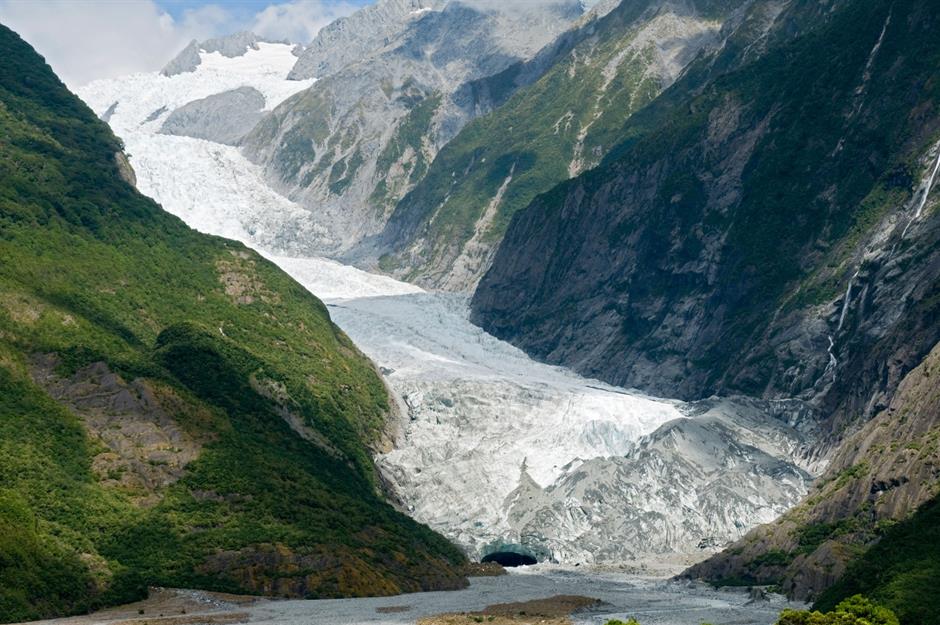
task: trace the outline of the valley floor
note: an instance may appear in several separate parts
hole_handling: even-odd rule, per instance
[[[273,600],[179,590],[155,590],[149,600],[85,616],[38,622],[44,625],[174,625],[248,623],[254,624],[305,625],[312,623],[336,625],[400,625],[416,623],[420,619],[446,613],[479,611],[490,605],[565,595],[579,595],[598,599],[603,602],[599,607],[576,613],[570,618],[575,625],[601,625],[609,619],[635,617],[643,625],[696,625],[703,623],[770,625],[784,607],[803,607],[787,602],[782,596],[772,595],[766,600],[752,600],[745,590],[717,591],[706,586],[633,576],[619,572],[539,565],[515,570],[504,576],[471,578],[471,587],[458,591],[417,593],[392,597],[330,600]]]

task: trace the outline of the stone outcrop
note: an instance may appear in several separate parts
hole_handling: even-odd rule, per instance
[[[265,104],[265,99],[262,93],[252,87],[245,86],[190,102],[174,110],[164,122],[160,130],[162,134],[187,136],[230,145],[237,145],[246,134],[260,121]]]

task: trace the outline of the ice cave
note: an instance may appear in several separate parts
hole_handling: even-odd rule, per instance
[[[495,562],[506,567],[513,567],[525,565],[532,565],[538,563],[538,557],[531,549],[521,544],[505,543],[501,543],[492,545],[485,549],[480,562]]]

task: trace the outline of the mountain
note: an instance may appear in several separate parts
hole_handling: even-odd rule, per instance
[[[935,183],[940,166],[940,86],[935,69],[940,58],[938,6],[927,1],[817,2],[748,2],[726,22],[717,45],[703,51],[665,91],[629,118],[618,132],[619,141],[598,166],[552,188],[516,212],[472,301],[473,321],[537,357],[613,383],[686,399],[735,394],[767,399],[790,398],[809,410],[820,438],[803,460],[824,473],[801,503],[774,522],[757,528],[685,574],[720,584],[768,584],[827,608],[855,592],[866,592],[904,615],[902,622],[936,623],[936,534],[928,525],[935,519],[938,488],[936,367],[940,338],[940,224]]]
[[[325,28],[303,53],[291,71],[290,78],[316,77],[316,84],[280,104],[255,127],[242,143],[245,155],[263,167],[272,188],[308,209],[327,232],[325,237],[287,239],[284,244],[306,254],[338,256],[365,237],[379,232],[398,200],[423,176],[439,148],[457,133],[465,123],[481,112],[473,98],[464,97],[466,83],[500,72],[516,62],[531,57],[583,14],[582,5],[576,0],[529,3],[497,3],[480,0],[421,3],[408,0],[383,0]],[[352,46],[337,45],[349,39],[359,42]]]
[[[595,11],[532,60],[515,65],[474,85],[476,92],[487,94],[499,108],[474,120],[443,147],[415,187],[397,205],[383,231],[358,256],[371,256],[382,269],[423,285],[471,291],[488,267],[513,214],[556,184],[598,164],[619,138],[623,122],[667,88],[700,51],[718,42],[722,23],[732,13],[726,3],[709,1],[685,2],[649,0],[621,3],[606,14]],[[503,84],[513,85],[535,83],[520,88],[503,103]]]
[[[625,124],[622,143],[597,167],[543,194],[514,216],[494,261],[473,297],[473,320],[541,358],[614,383],[692,400],[712,394],[802,398],[821,408],[835,433],[853,419],[867,419],[885,406],[901,377],[921,361],[940,337],[936,314],[938,252],[936,218],[930,202],[937,160],[934,61],[939,53],[928,28],[937,15],[924,4],[836,3],[824,12],[818,3],[794,2],[768,19],[768,5],[756,2],[719,50],[700,59],[670,89]]]
[[[930,614],[933,536],[927,529],[935,516],[938,316],[940,259],[935,184],[940,168],[937,8],[927,0],[727,0],[604,2],[585,15],[582,3],[559,1],[524,10],[512,3],[384,0],[328,27],[304,50],[237,37],[230,44],[195,45],[192,71],[103,81],[83,91],[94,109],[127,141],[144,189],[197,227],[258,245],[317,292],[328,289],[332,314],[378,362],[400,399],[394,450],[382,440],[389,404],[378,379],[316,301],[297,291],[334,340],[335,359],[290,357],[304,342],[279,306],[288,301],[274,268],[235,244],[215,241],[236,260],[174,247],[209,270],[184,269],[188,281],[161,280],[159,288],[113,302],[97,274],[69,280],[97,308],[67,313],[117,336],[91,352],[41,336],[53,347],[16,352],[30,381],[96,432],[108,454],[129,453],[111,413],[145,414],[179,456],[142,457],[150,442],[136,438],[127,461],[136,473],[102,473],[115,459],[95,456],[91,473],[120,483],[153,526],[179,528],[185,558],[166,558],[162,538],[142,556],[92,543],[116,580],[125,566],[147,580],[320,596],[456,585],[461,557],[447,543],[386,508],[376,491],[380,482],[411,513],[476,557],[504,552],[577,563],[677,564],[727,548],[686,573],[719,585],[764,583],[827,607],[858,589],[917,619]],[[159,382],[229,425],[242,449],[286,448],[319,449],[334,473],[310,469],[309,482],[340,501],[329,524],[341,552],[322,555],[302,511],[324,505],[326,495],[296,506],[282,473],[305,462],[282,454],[237,479],[203,450],[236,445],[221,426],[187,448],[183,421],[150,388]],[[542,360],[575,368],[583,377],[541,364],[466,322],[466,298],[363,275],[310,253],[370,264],[426,285],[472,289],[472,320]],[[115,262],[181,268],[185,260],[164,254],[157,227],[145,228],[156,252],[139,250],[114,224],[79,219],[91,238],[132,247]],[[6,524],[46,531],[29,506],[13,499]],[[215,505],[258,523],[232,534],[218,527]],[[188,296],[216,288],[209,307],[179,304],[173,294],[192,283]],[[328,391],[336,414],[325,426],[313,401]],[[39,584],[45,555],[16,584]],[[84,268],[95,254],[74,252],[64,264]],[[212,488],[187,472],[208,462]],[[23,279],[33,290],[59,284],[48,279]],[[108,166],[130,180],[127,158]],[[75,299],[40,291],[56,307]],[[373,523],[359,533],[344,523],[350,519]],[[689,401],[646,398],[630,388]],[[337,561],[352,568],[324,579]],[[15,256],[10,273],[33,266]],[[274,530],[260,509],[278,511]],[[48,544],[29,535],[13,545]],[[70,205],[56,196],[43,210]],[[218,484],[239,485],[231,498]]]
[[[290,80],[301,80],[326,77],[358,61],[389,44],[390,38],[407,29],[411,21],[431,11],[441,11],[448,0],[385,0],[366,6],[346,17],[342,17],[323,27],[302,53],[288,75]]]
[[[716,400],[693,406],[644,396],[539,363],[469,323],[464,294],[422,292],[420,288],[323,259],[288,255],[278,250],[288,235],[309,236],[302,227],[312,215],[267,187],[260,172],[232,146],[165,131],[179,111],[208,111],[228,98],[234,87],[262,94],[267,111],[305,83],[286,79],[293,62],[288,45],[263,44],[235,59],[211,57],[190,73],[167,77],[152,73],[100,81],[78,90],[96,113],[111,111],[108,123],[126,143],[142,191],[200,231],[231,236],[259,250],[326,302],[334,321],[376,362],[402,407],[393,448],[375,456],[382,478],[409,515],[451,539],[474,560],[487,555],[495,544],[516,544],[557,562],[606,564],[667,562],[669,570],[695,561],[794,505],[805,494],[809,484],[803,453],[816,439],[811,420],[799,402]]]
[[[203,62],[202,54],[218,53],[225,57],[232,58],[242,56],[249,50],[259,50],[259,43],[282,43],[287,45],[287,41],[275,41],[259,36],[247,31],[243,31],[228,36],[210,39],[200,42],[193,40],[175,57],[162,69],[161,74],[168,77],[194,71]]]
[[[153,585],[310,597],[366,595],[461,587],[463,555],[448,542],[387,504],[370,455],[387,444],[384,432],[391,407],[387,391],[372,365],[331,321],[324,305],[272,264],[238,243],[197,233],[137,192],[120,141],[62,84],[34,50],[9,29],[0,26],[0,296],[0,598],[0,621],[16,621],[79,612],[140,597]]]

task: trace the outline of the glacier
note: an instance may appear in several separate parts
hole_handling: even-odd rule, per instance
[[[556,562],[678,567],[698,559],[790,508],[806,493],[811,478],[802,457],[812,436],[809,421],[783,404],[724,398],[691,404],[653,397],[579,376],[566,369],[543,364],[469,323],[467,295],[434,292],[322,258],[300,256],[301,242],[330,237],[315,216],[268,187],[261,171],[234,146],[188,137],[159,134],[163,122],[173,111],[196,100],[246,86],[264,94],[266,111],[315,82],[286,80],[296,58],[287,44],[258,43],[258,49],[233,58],[207,52],[193,72],[169,76],[153,73],[93,82],[78,93],[123,139],[141,191],[197,230],[242,241],[265,255],[326,303],[333,319],[379,367],[400,408],[390,427],[393,446],[376,454],[376,462],[395,498],[409,514],[449,537],[476,559],[500,541],[526,544]]]

